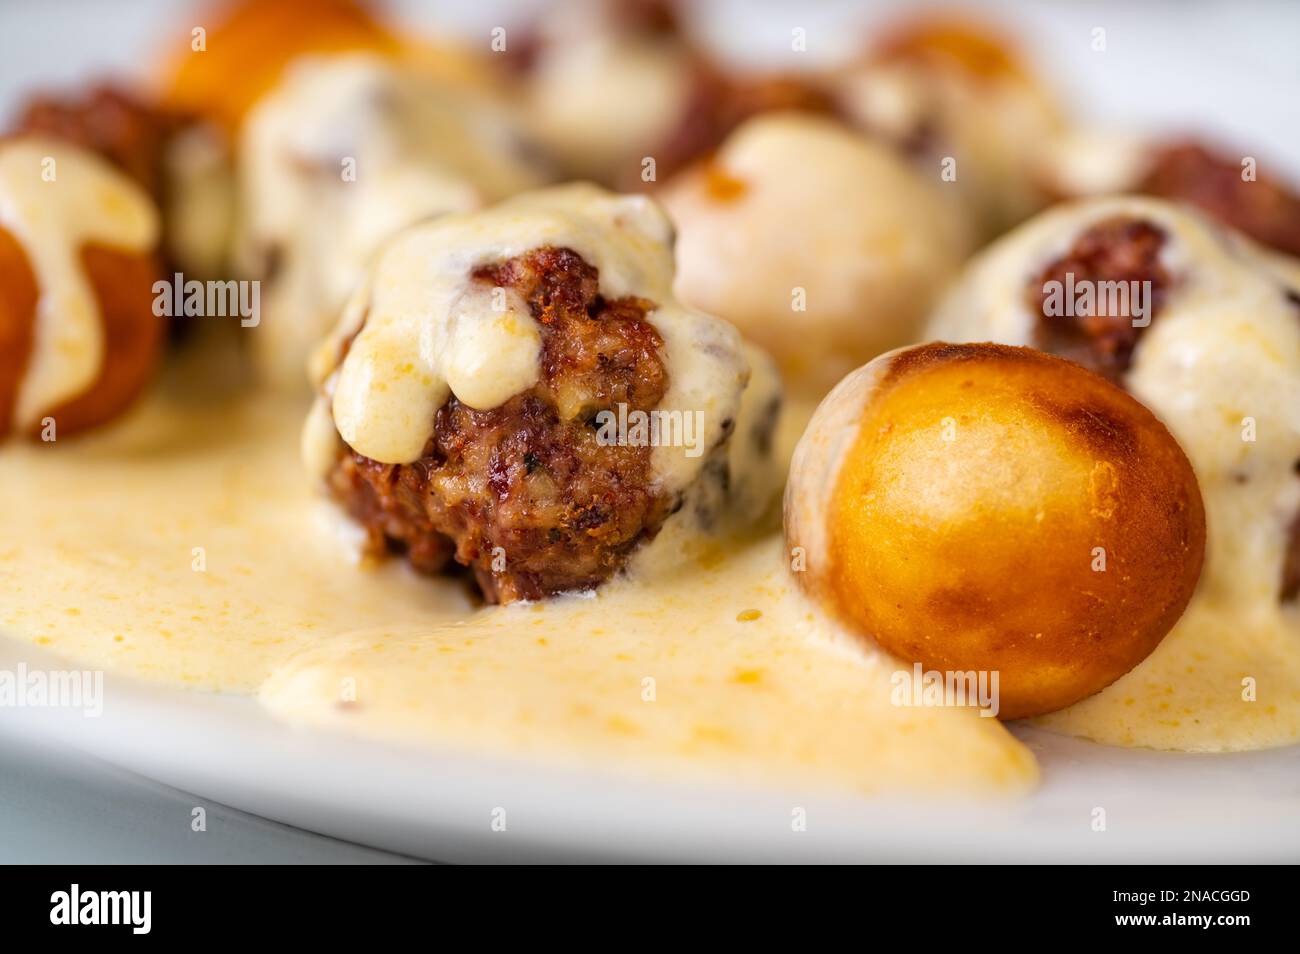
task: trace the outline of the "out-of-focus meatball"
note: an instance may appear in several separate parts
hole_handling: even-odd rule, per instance
[[[183,271],[193,276],[216,277],[225,267],[233,200],[228,142],[215,128],[169,111],[138,94],[113,84],[97,85],[80,94],[38,96],[29,101],[17,122],[17,134],[31,134],[67,141],[96,153],[138,183],[150,195],[162,214],[165,272]]]
[[[706,159],[719,148],[733,131],[748,119],[767,113],[796,111],[833,117],[841,113],[833,96],[810,78],[777,74],[746,75],[729,73],[703,60],[696,65],[691,93],[682,112],[667,134],[646,153],[655,159],[655,182],[671,182],[671,177],[697,160]],[[633,190],[645,186],[639,166],[625,169],[619,183]]]
[[[1192,203],[1215,218],[1265,245],[1294,256],[1300,256],[1300,197],[1276,178],[1266,174],[1250,180],[1243,178],[1242,162],[1211,152],[1200,144],[1189,142],[1172,144],[1157,150],[1146,174],[1135,190],[1144,194]]]
[[[12,433],[56,439],[98,426],[118,416],[136,398],[151,377],[159,355],[164,325],[153,309],[158,224],[155,206],[140,188],[96,156],[62,142],[28,136],[0,141],[0,206],[6,210],[0,230],[0,437]]]
[[[507,60],[515,69],[535,132],[570,177],[590,179],[627,191],[652,189],[691,163],[707,156],[744,120],[762,113],[787,109],[833,114],[838,106],[830,90],[814,75],[741,70],[725,65],[694,37],[678,4],[656,0],[566,0],[521,31],[524,38],[509,49]]]
[[[304,433],[304,452],[337,501],[366,528],[371,550],[397,549],[422,571],[438,571],[450,558],[471,568],[486,599],[505,602],[591,588],[607,580],[677,512],[704,523],[714,508],[727,505],[730,485],[749,498],[761,493],[761,475],[730,475],[729,464],[768,461],[769,453],[727,454],[748,375],[748,361],[734,328],[681,307],[672,296],[671,231],[662,213],[646,198],[610,195],[587,185],[531,192],[483,212],[447,216],[404,233],[389,245],[317,359],[323,392]],[[770,430],[749,421],[741,441],[770,441]]]
[[[195,20],[192,30],[202,30],[202,35],[178,34],[167,56],[167,75],[163,82],[162,98],[169,108],[212,121],[232,135],[237,131],[251,107],[277,83],[288,64],[302,55],[362,51],[394,54],[399,41],[377,21],[366,3],[350,0],[215,0]]]
[[[507,48],[508,63],[516,70],[520,91],[533,132],[570,178],[587,179],[611,186],[639,181],[642,159],[671,138],[683,119],[701,82],[704,58],[686,35],[674,5],[665,3],[629,3],[618,0],[567,0],[549,8],[534,22],[513,30]]]
[[[165,200],[165,152],[171,139],[183,124],[181,118],[164,112],[123,88],[108,83],[91,88],[81,95],[58,96],[44,95],[35,97],[27,103],[17,122],[16,132],[34,134],[67,141],[99,154],[137,182],[161,207]]]

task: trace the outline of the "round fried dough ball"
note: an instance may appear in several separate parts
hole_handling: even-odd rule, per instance
[[[851,627],[905,661],[943,672],[998,671],[1000,718],[1018,718],[1060,709],[1105,687],[1149,655],[1182,614],[1199,578],[1205,543],[1205,516],[1197,480],[1178,443],[1149,411],[1122,390],[1082,367],[1031,349],[989,344],[934,343],[884,354],[846,378],[818,409],[795,454],[785,503],[787,542],[805,548],[807,569],[800,582]]]

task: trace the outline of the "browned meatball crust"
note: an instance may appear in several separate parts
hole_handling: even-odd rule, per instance
[[[1116,382],[1131,364],[1134,349],[1145,327],[1133,325],[1132,307],[1111,309],[1105,296],[1097,295],[1093,314],[1049,315],[1047,283],[1065,283],[1070,275],[1074,284],[1112,282],[1150,282],[1149,319],[1155,320],[1172,280],[1158,259],[1167,236],[1152,223],[1126,217],[1115,217],[1098,223],[1083,232],[1065,255],[1047,265],[1025,289],[1031,310],[1040,316],[1034,345],[1042,350],[1070,359]]]
[[[486,600],[506,603],[592,587],[612,577],[639,543],[653,537],[678,502],[656,489],[648,447],[612,445],[599,441],[595,415],[623,403],[631,410],[654,410],[668,389],[668,373],[660,356],[661,338],[646,317],[655,304],[638,298],[606,299],[599,292],[598,271],[571,249],[546,247],[474,271],[472,280],[518,292],[542,328],[540,383],[496,408],[477,411],[453,397],[436,413],[433,435],[419,460],[403,465],[382,464],[350,451],[342,456],[327,480],[332,493],[368,531],[371,547],[404,551],[415,568],[431,573],[443,568],[450,557],[471,568]]]

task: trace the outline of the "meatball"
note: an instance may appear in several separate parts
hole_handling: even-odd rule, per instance
[[[1300,256],[1300,197],[1293,185],[1265,172],[1246,179],[1242,157],[1192,138],[1156,142],[1138,134],[1102,128],[1085,127],[1066,131],[1043,143],[1036,156],[1034,176],[1045,196],[1057,200],[1109,194],[1140,194],[1191,204],[1209,216],[1268,247],[1291,256]]]
[[[234,134],[251,108],[278,80],[288,63],[307,54],[363,50],[392,53],[399,43],[358,0],[228,0],[211,4],[210,16],[198,21],[205,29],[203,50],[194,49],[194,36],[178,36],[170,56],[171,72],[165,83],[164,100],[170,109],[204,118]]]
[[[770,428],[755,421],[777,401],[761,361],[757,400],[743,401],[752,368],[740,335],[724,322],[684,307],[673,295],[672,231],[663,211],[646,196],[616,195],[582,183],[524,193],[485,210],[444,216],[401,232],[384,250],[313,362],[321,392],[303,431],[303,458],[354,518],[366,526],[372,546],[404,551],[415,566],[433,572],[453,560],[471,568],[487,600],[507,602],[596,587],[628,564],[633,552],[672,553],[675,532],[662,547],[652,543],[666,523],[710,529],[725,517],[757,514],[767,482],[765,473],[732,473],[732,467],[774,469],[773,454],[748,445],[770,438]],[[739,450],[731,440],[744,410]]]
[[[1145,220],[1118,217],[1097,223],[1083,232],[1066,254],[1048,264],[1028,286],[1025,294],[1041,319],[1034,342],[1041,349],[1068,358],[1115,381],[1129,368],[1138,338],[1157,315],[1171,278],[1159,258],[1166,238],[1160,228]],[[1123,294],[1089,296],[1082,309],[1071,307],[1068,314],[1052,314],[1050,285],[1054,282],[1063,287],[1122,288]],[[1142,306],[1147,313],[1139,320],[1135,290],[1150,297]]]
[[[154,284],[158,276],[156,209],[140,189],[93,155],[56,141],[25,137],[0,143],[0,205],[8,204],[22,228],[0,230],[0,434],[45,435],[45,419],[53,418],[55,439],[94,428],[120,415],[149,382],[158,360],[165,325],[153,312]],[[57,179],[44,184],[32,173],[48,160],[54,160]],[[27,195],[33,182],[43,190],[39,206]],[[83,281],[68,281],[69,272],[79,272]]]
[[[702,59],[695,64],[690,94],[680,114],[662,139],[646,151],[656,162],[656,181],[665,182],[696,161],[707,160],[744,121],[764,113],[798,111],[838,118],[842,112],[831,92],[812,80],[792,75],[768,74],[752,76],[732,75]],[[629,189],[644,188],[639,165],[624,171],[620,183]]]
[[[98,154],[136,182],[148,193],[163,214],[165,271],[214,276],[223,271],[233,193],[228,145],[218,131],[189,117],[172,113],[132,92],[112,84],[100,84],[79,95],[35,97],[28,102],[17,123],[18,133],[44,136],[72,143]],[[179,332],[186,325],[178,320],[171,327]]]
[[[440,571],[454,547],[455,560],[471,568],[487,600],[494,602],[536,599],[567,590],[592,588],[613,574],[639,542],[655,535],[674,502],[655,488],[650,465],[650,448],[602,444],[594,420],[597,412],[625,404],[630,411],[655,409],[667,389],[667,372],[658,353],[663,341],[645,316],[655,303],[633,298],[607,300],[600,295],[598,271],[571,249],[544,247],[474,271],[473,281],[518,292],[541,327],[542,350],[540,383],[497,407],[479,411],[453,398],[437,412],[432,440],[421,458],[409,464],[384,465],[354,453],[343,456],[327,482],[338,499],[368,530],[372,542],[403,550],[419,570]]]
[[[795,576],[855,632],[873,639],[902,660],[943,672],[999,673],[999,717],[1011,719],[1057,710],[1104,688],[1149,655],[1181,616],[1198,581],[1205,544],[1204,510],[1195,474],[1177,442],[1150,412],[1125,392],[1077,365],[1030,349],[987,344],[954,345],[935,343],[884,354],[848,377],[819,407],[796,452],[786,496],[786,542],[806,549],[806,571]]]
[[[0,227],[0,438],[6,437],[12,426],[19,390],[29,357],[35,330],[36,311],[40,293],[25,251],[10,232]]]
[[[794,109],[831,114],[838,110],[832,92],[812,75],[743,73],[728,68],[693,38],[677,4],[660,0],[566,0],[522,31],[523,40],[507,49],[508,62],[515,68],[538,135],[569,177],[591,179],[626,191],[649,190],[716,149],[739,124],[758,113]],[[654,159],[654,178],[644,178],[646,158]]]
[[[591,180],[612,186],[639,178],[641,160],[667,139],[687,109],[705,60],[684,33],[679,19],[670,4],[625,3],[618,0],[566,0],[551,7],[532,24],[514,32],[520,39],[511,62],[518,70],[519,93],[536,137],[556,160],[566,178]]]

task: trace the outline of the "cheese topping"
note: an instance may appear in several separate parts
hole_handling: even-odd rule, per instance
[[[25,137],[0,144],[0,226],[13,235],[25,251],[40,291],[32,351],[16,402],[13,429],[27,431],[39,423],[40,415],[86,391],[98,377],[105,354],[104,331],[95,294],[80,259],[85,244],[94,243],[132,252],[148,253],[157,243],[160,229],[157,213],[150,199],[138,186],[97,157],[77,147],[37,137]]]
[[[609,298],[636,296],[656,303],[648,319],[660,334],[670,383],[660,409],[703,413],[703,447],[712,448],[722,440],[736,415],[749,370],[739,335],[730,325],[680,305],[672,295],[673,265],[670,223],[656,204],[642,196],[618,196],[581,183],[523,194],[482,213],[451,215],[407,231],[391,242],[318,355],[317,376],[332,393],[332,414],[339,436],[357,452],[383,463],[408,463],[418,458],[433,432],[435,412],[453,395],[472,407],[486,410],[535,385],[539,378],[540,329],[521,299],[471,280],[473,269],[545,246],[568,247],[598,269],[601,293]],[[689,485],[705,459],[682,447],[655,446],[651,461],[661,485],[671,493]],[[345,339],[356,337],[340,367],[332,366]]]

